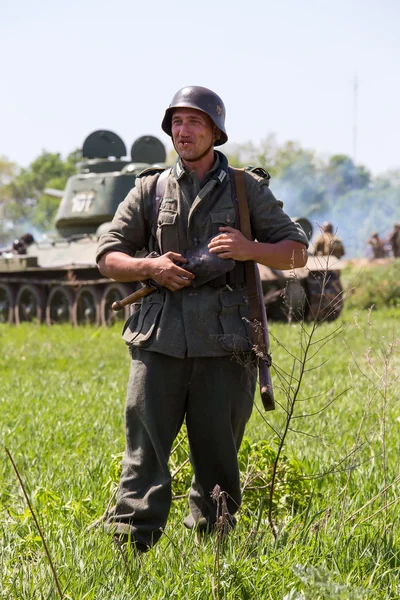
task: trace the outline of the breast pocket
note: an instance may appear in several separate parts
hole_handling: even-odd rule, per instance
[[[234,227],[236,218],[235,211],[233,208],[227,208],[227,209],[214,212],[210,213],[211,225],[211,235],[210,237],[219,233],[219,227],[227,226]]]
[[[164,207],[158,214],[157,229],[157,240],[162,253],[165,253],[169,251],[178,252],[179,248],[177,225],[177,212]]]

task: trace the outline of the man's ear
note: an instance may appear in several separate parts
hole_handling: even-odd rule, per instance
[[[213,138],[214,142],[218,141],[220,139],[221,135],[221,131],[214,125],[213,132]]]

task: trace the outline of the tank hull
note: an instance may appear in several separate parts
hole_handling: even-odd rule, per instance
[[[268,317],[272,320],[287,321],[331,321],[338,318],[343,308],[343,289],[340,278],[340,272],[346,264],[333,256],[309,256],[306,266],[302,268],[283,271],[272,269],[263,265],[259,265],[260,275]]]

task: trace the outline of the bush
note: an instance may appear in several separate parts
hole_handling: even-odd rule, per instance
[[[345,302],[346,307],[350,309],[368,309],[373,306],[377,309],[388,307],[400,307],[400,260],[396,260],[388,264],[384,265],[380,264],[373,264],[359,268],[353,265],[347,267],[342,273],[343,286],[349,289]]]

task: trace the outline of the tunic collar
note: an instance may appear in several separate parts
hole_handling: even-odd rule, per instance
[[[210,179],[216,179],[218,184],[222,184],[225,182],[228,172],[228,163],[227,159],[225,155],[218,151],[214,151],[215,155],[215,160],[212,169],[206,173],[204,180],[202,182],[202,188]],[[179,156],[173,170],[176,180],[179,181],[182,177],[190,175],[190,173],[183,163]]]

